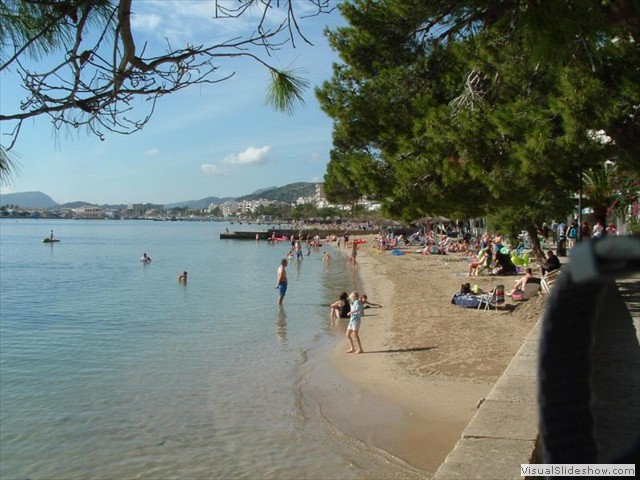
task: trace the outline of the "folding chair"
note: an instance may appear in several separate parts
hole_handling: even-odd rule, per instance
[[[540,283],[541,285],[542,291],[548,294],[550,293],[551,287],[555,282],[558,278],[560,274],[560,269],[557,269],[550,272],[545,273],[542,278]]]
[[[505,294],[504,285],[500,284],[495,287],[489,294],[484,294],[480,296],[480,302],[478,306],[478,310],[483,309],[486,311],[491,309],[492,306],[497,312],[498,307],[505,304]]]

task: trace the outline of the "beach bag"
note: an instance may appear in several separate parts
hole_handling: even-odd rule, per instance
[[[470,293],[472,293],[476,295],[479,295],[484,293],[481,287],[476,284],[474,284],[470,289]]]
[[[457,293],[452,296],[451,303],[461,307],[468,308],[478,308],[480,301],[480,297],[470,294],[461,294]]]

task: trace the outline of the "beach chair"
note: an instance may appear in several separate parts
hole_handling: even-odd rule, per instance
[[[525,286],[524,291],[519,296],[514,293],[511,297],[513,301],[525,301],[539,294],[541,289],[541,278],[532,277],[532,278],[528,280]]]
[[[542,277],[541,282],[541,288],[543,292],[549,294],[552,286],[558,278],[560,274],[560,269],[557,269],[550,272],[548,272]]]
[[[495,287],[490,293],[481,295],[480,298],[480,302],[478,306],[478,310],[482,309],[486,311],[490,310],[492,306],[497,312],[498,307],[505,305],[505,292],[504,285],[500,284]]]

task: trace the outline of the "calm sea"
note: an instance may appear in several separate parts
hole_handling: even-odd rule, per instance
[[[275,275],[278,264],[288,250],[288,243],[272,246],[265,242],[220,240],[219,233],[226,228],[249,229],[260,227],[211,222],[96,221],[1,219],[0,228],[0,479],[124,479],[269,478],[273,479],[404,478],[411,473],[403,463],[344,434],[304,392],[318,367],[325,369],[329,352],[342,333],[329,325],[327,307],[339,291],[352,289],[354,280],[337,254],[327,267],[319,250],[288,267],[289,285],[283,310],[276,305]],[[45,244],[40,241],[53,229],[61,243]],[[188,285],[179,284],[176,276],[188,270]],[[154,260],[149,265],[138,262],[144,251]]]

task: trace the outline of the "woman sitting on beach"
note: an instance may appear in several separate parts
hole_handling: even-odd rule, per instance
[[[513,289],[505,294],[508,296],[512,296],[515,293],[523,293],[526,285],[529,280],[533,277],[531,268],[525,268],[525,275],[520,278],[515,284]]]
[[[470,265],[469,271],[468,275],[470,276],[474,275],[478,275],[479,269],[483,264],[486,266],[491,247],[490,244],[485,247],[481,249],[475,261],[473,261]]]
[[[350,304],[348,300],[348,296],[347,292],[342,292],[339,297],[339,300],[335,302],[330,305],[331,309],[331,317],[332,325],[335,325],[339,318],[348,318],[348,314],[350,310]]]

